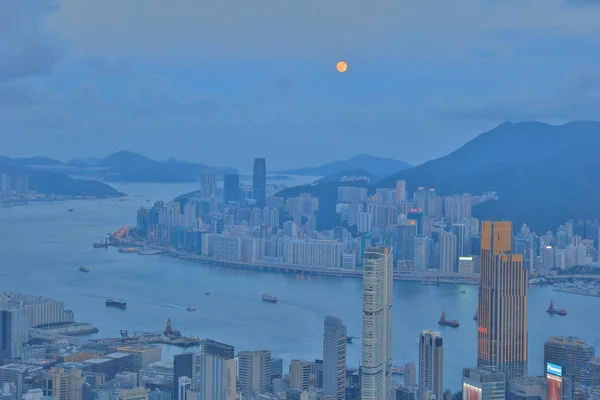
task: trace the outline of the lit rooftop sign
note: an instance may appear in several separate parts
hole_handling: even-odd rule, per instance
[[[562,376],[562,367],[551,363],[547,363],[546,365],[546,369],[547,373],[558,376]]]

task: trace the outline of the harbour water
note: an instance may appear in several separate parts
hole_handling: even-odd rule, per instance
[[[361,280],[352,278],[310,277],[219,269],[159,255],[143,256],[133,253],[120,253],[115,249],[94,249],[92,244],[122,226],[135,223],[137,209],[158,200],[169,201],[178,195],[197,189],[194,184],[127,184],[114,187],[129,194],[127,200],[73,201],[52,203],[33,203],[0,209],[0,291],[15,291],[42,295],[64,301],[67,307],[74,310],[78,322],[90,322],[101,331],[92,337],[117,337],[121,328],[133,332],[164,330],[167,318],[171,318],[175,328],[190,336],[210,338],[235,345],[236,350],[266,349],[287,361],[294,358],[313,359],[322,357],[323,320],[326,315],[341,317],[347,325],[349,335],[361,337]],[[465,285],[426,286],[416,282],[395,282],[393,304],[393,352],[394,364],[418,360],[419,333],[426,328],[443,332],[445,352],[445,386],[455,391],[460,389],[461,368],[476,365],[476,323],[473,319],[477,298],[477,287]],[[531,287],[529,301],[529,373],[542,374],[543,342],[550,335],[574,335],[595,343],[600,335],[599,298],[575,295],[553,291],[551,287]],[[356,340],[348,348],[348,365],[359,366],[361,342]],[[437,323],[443,310],[448,318],[460,321],[460,328],[440,327]],[[545,312],[552,299],[558,307],[568,309],[568,316],[552,316]],[[127,301],[127,310],[104,307],[107,298]],[[268,292],[280,298],[277,304],[262,301],[260,296]],[[166,347],[163,352],[165,359],[184,350]],[[90,269],[87,274],[77,270],[82,265]],[[186,311],[187,306],[197,307],[195,312]]]

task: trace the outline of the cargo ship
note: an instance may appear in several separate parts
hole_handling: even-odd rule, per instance
[[[89,268],[83,267],[85,266],[80,266],[79,269],[79,271],[84,272],[88,272],[90,271]]]
[[[563,309],[556,309],[554,305],[552,300],[547,310],[547,313],[553,315],[555,314],[564,316],[567,315],[567,311]]]
[[[443,311],[440,319],[438,323],[443,326],[458,327],[459,327],[459,322],[455,320],[447,320],[444,312]]]
[[[262,296],[262,300],[265,301],[275,303],[277,303],[278,300],[277,297],[269,294],[263,294]]]
[[[105,305],[108,307],[113,307],[123,309],[127,308],[126,307],[126,303],[110,299],[108,299],[107,301],[106,299]]]

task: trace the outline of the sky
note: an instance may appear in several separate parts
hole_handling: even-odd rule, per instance
[[[504,121],[539,120],[557,124],[576,119],[600,119],[600,0],[301,0],[126,0],[0,0],[0,156],[47,156],[65,160],[77,157],[103,157],[118,150],[131,150],[159,160],[170,158],[249,170],[254,157],[267,157],[268,170],[316,165],[365,153],[416,164],[447,154],[479,134]],[[347,73],[338,73],[334,67],[341,59],[348,63]]]

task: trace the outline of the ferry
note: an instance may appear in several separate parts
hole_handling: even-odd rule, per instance
[[[567,311],[563,309],[556,309],[554,305],[552,300],[546,312],[552,315],[556,314],[558,315],[565,316],[567,315]]]
[[[85,266],[80,266],[79,269],[79,271],[84,272],[88,272],[90,271],[89,268],[83,267]]]
[[[160,250],[148,249],[141,249],[143,250],[139,250],[138,253],[140,255],[156,255],[161,254],[161,252]]]
[[[459,327],[459,322],[455,320],[447,320],[444,312],[443,311],[440,319],[438,323],[443,326],[458,327]]]
[[[126,307],[126,303],[110,299],[108,299],[107,301],[106,299],[105,305],[108,307],[113,307],[123,309],[127,308]]]
[[[188,311],[196,311],[196,308],[192,306],[190,306],[185,309]]]
[[[119,249],[119,252],[124,253],[132,253],[139,252],[140,250],[139,248],[131,247],[123,247]]]
[[[269,294],[263,294],[262,296],[262,300],[265,301],[275,303],[277,303],[278,299],[277,297]]]

